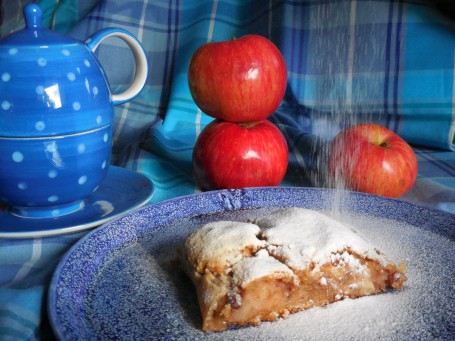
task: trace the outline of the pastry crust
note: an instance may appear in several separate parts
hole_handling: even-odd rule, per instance
[[[203,322],[202,327],[203,331],[216,331],[223,330],[232,325],[257,325],[264,321],[285,317],[289,314],[316,306],[322,306],[346,298],[353,298],[380,293],[390,288],[401,288],[406,280],[404,265],[397,266],[380,251],[372,247],[352,228],[314,210],[294,207],[276,210],[265,216],[245,222],[219,221],[206,224],[197,230],[186,239],[181,255],[181,262],[185,270],[195,285]]]

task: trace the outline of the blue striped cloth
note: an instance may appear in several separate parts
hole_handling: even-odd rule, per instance
[[[322,186],[324,178],[319,169],[324,147],[342,127],[365,121],[377,122],[398,133],[414,146],[419,162],[419,175],[416,186],[401,199],[455,213],[454,95],[455,89],[455,7],[450,1],[342,0],[204,0],[193,1],[173,0],[88,0],[70,1],[40,0],[46,26],[83,40],[101,28],[114,26],[129,30],[141,40],[151,65],[147,85],[136,99],[116,108],[113,159],[115,164],[147,175],[153,182],[156,190],[151,203],[199,191],[194,182],[191,166],[191,154],[196,137],[211,119],[199,110],[191,98],[187,83],[187,70],[189,59],[197,47],[209,41],[227,40],[249,33],[260,34],[272,40],[282,51],[288,67],[288,88],[282,104],[270,119],[281,129],[290,146],[290,166],[283,184],[291,186]],[[0,240],[0,339],[50,339],[52,335],[46,317],[46,292],[49,280],[60,258],[85,232],[62,236],[20,240]],[[129,84],[133,70],[133,59],[127,47],[115,39],[107,39],[96,52],[107,74],[113,92],[121,91]],[[20,4],[28,1],[1,1],[0,6],[0,35],[4,36],[20,28],[23,23]]]

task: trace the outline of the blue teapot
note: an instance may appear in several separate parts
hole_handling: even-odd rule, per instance
[[[24,7],[25,28],[0,40],[0,201],[7,205],[13,214],[29,218],[49,218],[71,213],[83,207],[85,198],[95,191],[106,176],[111,159],[114,106],[131,100],[143,89],[148,73],[147,58],[140,42],[130,32],[117,28],[109,28],[98,31],[84,42],[73,39],[42,27],[42,11],[38,5],[30,4]],[[135,63],[135,75],[130,85],[124,92],[112,94],[104,71],[94,53],[101,42],[108,37],[116,37],[124,41],[133,52]]]

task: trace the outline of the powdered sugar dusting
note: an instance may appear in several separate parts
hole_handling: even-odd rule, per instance
[[[331,261],[343,262],[353,266],[361,272],[360,263],[355,264],[354,258],[344,251],[349,248],[353,252],[371,259],[376,259],[383,263],[387,262],[383,256],[379,255],[374,248],[348,225],[339,222],[322,213],[312,210],[295,207],[277,210],[268,215],[253,220],[258,226],[267,229],[260,234],[273,246],[268,248],[271,253],[287,260],[288,265],[297,270],[302,270],[308,267],[312,262],[316,265],[314,271],[318,271],[320,266]]]
[[[413,226],[391,220],[359,215],[342,215],[341,219],[355,228],[358,233],[364,235],[393,260],[406,262],[408,279],[404,288],[400,290],[353,300],[346,299],[323,308],[314,308],[294,314],[274,322],[266,322],[257,327],[237,328],[218,333],[204,334],[200,329],[200,315],[194,288],[187,277],[168,265],[175,256],[175,250],[194,229],[212,220],[231,219],[243,221],[248,217],[264,215],[268,212],[251,210],[180,220],[173,225],[167,225],[119,252],[112,254],[93,283],[88,293],[90,309],[87,313],[86,322],[102,336],[127,339],[216,340],[411,340],[451,339],[455,332],[455,301],[453,297],[455,272],[453,261],[455,257],[455,247],[454,242],[435,233]],[[139,224],[132,216],[130,225]]]
[[[354,269],[352,270],[357,273],[364,274],[366,273],[366,267],[360,263],[360,261],[355,257],[346,251],[342,252],[344,253],[333,253],[330,255],[330,259],[333,265],[334,264],[345,265],[345,264],[349,265],[350,269]]]
[[[243,258],[242,260],[235,264],[232,269],[233,281],[234,284],[240,287],[244,287],[254,280],[263,277],[272,275],[276,278],[291,278],[293,282],[298,283],[298,277],[285,265],[269,255],[267,251],[261,250],[253,257]]]
[[[201,263],[198,269],[199,273],[205,270],[205,266],[222,268],[226,265],[231,266],[238,262],[242,257],[242,253],[246,247],[253,247],[253,250],[265,245],[264,241],[258,239],[259,227],[251,224],[241,222],[221,221],[216,221],[208,224],[199,229],[193,234],[191,239],[188,239],[186,247],[193,251],[194,255]],[[204,247],[199,247],[204,244]]]
[[[211,222],[197,229],[185,242],[185,248],[188,252],[184,257],[189,258],[198,272],[202,274],[206,268],[232,273],[236,284],[242,287],[252,281],[269,275],[288,274],[314,266],[313,272],[318,272],[321,266],[327,263],[343,266],[348,265],[351,271],[361,274],[366,274],[366,268],[356,257],[349,253],[347,249],[359,255],[378,260],[383,264],[388,263],[384,256],[377,253],[374,248],[348,225],[339,222],[320,212],[303,208],[292,207],[273,211],[269,214],[250,220],[250,224],[242,222],[226,221]],[[246,248],[250,248],[251,252],[244,257]],[[256,257],[251,256],[256,252]]]

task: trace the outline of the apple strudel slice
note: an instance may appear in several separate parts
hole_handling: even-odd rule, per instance
[[[247,222],[219,221],[206,224],[189,236],[186,240],[180,256],[184,269],[195,285],[203,322],[202,327],[203,331],[216,331],[223,330],[232,325],[259,325],[261,321],[274,320],[292,313],[316,306],[322,306],[346,298],[353,298],[380,293],[390,288],[401,288],[406,280],[404,264],[397,266],[380,251],[371,246],[356,232],[350,227],[314,210],[294,207],[274,210],[269,214]]]

